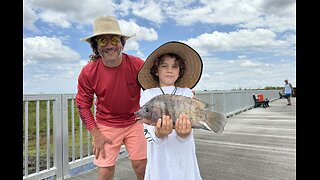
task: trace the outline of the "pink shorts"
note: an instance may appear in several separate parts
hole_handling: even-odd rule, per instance
[[[142,160],[147,158],[147,141],[144,135],[144,128],[142,123],[138,122],[124,128],[120,128],[110,127],[98,124],[97,123],[97,127],[101,133],[107,137],[108,139],[112,140],[112,144],[105,143],[105,158],[99,155],[98,159],[94,158],[93,162],[96,166],[101,167],[107,167],[114,166],[122,144],[124,144],[128,153],[129,159],[134,160]]]

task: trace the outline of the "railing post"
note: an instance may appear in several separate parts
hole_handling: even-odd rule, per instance
[[[227,109],[226,106],[226,93],[224,92],[223,91],[222,96],[223,101],[221,102],[223,102],[222,107],[222,113],[226,114],[229,113],[225,110]]]
[[[62,125],[61,120],[62,122],[61,107],[62,107],[61,102],[61,95],[57,95],[56,99],[53,102],[53,129],[54,147],[54,165],[56,168],[56,177],[58,180],[63,179],[63,174],[62,167],[63,169],[62,146],[62,141],[63,143],[62,136]]]
[[[62,115],[62,125],[61,127],[62,131],[63,147],[62,145],[63,157],[63,177],[66,178],[70,177],[69,157],[69,153],[68,136],[68,99],[67,95],[63,94],[61,95],[62,103],[62,108],[63,112],[61,113]]]

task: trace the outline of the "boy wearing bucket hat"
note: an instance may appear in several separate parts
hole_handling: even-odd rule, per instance
[[[93,52],[89,63],[83,67],[78,78],[76,101],[78,110],[85,127],[89,130],[93,137],[93,152],[95,156],[93,163],[99,167],[98,175],[99,179],[108,180],[114,177],[116,159],[120,150],[121,144],[125,145],[134,170],[138,180],[143,180],[146,166],[147,146],[144,134],[144,128],[142,123],[136,122],[134,113],[140,108],[139,104],[141,88],[137,80],[137,76],[140,69],[144,62],[142,59],[122,52],[127,39],[131,37],[122,33],[117,20],[110,16],[102,16],[95,19],[93,26],[93,35],[80,40],[85,41],[91,45]],[[91,110],[95,94],[96,115],[95,119]]]
[[[155,126],[145,125],[145,135],[148,140],[147,157],[147,164],[145,180],[176,180],[180,179],[197,180],[201,180],[195,149],[195,143],[190,121],[187,115],[180,116],[173,127],[173,123],[169,116],[164,115]],[[138,80],[144,90],[141,95],[140,104],[142,106],[151,99],[156,96],[162,94],[173,94],[191,97],[194,95],[191,89],[197,84],[201,76],[203,67],[201,58],[197,52],[189,46],[180,42],[172,41],[164,44],[151,53],[145,62],[138,75]]]

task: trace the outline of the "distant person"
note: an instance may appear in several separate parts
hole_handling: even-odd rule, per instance
[[[195,142],[189,116],[184,114],[177,118],[175,125],[170,117],[165,115],[157,121],[156,126],[149,125],[145,124],[145,131],[148,142],[147,164],[145,180],[201,180],[196,154]],[[196,95],[191,89],[197,84],[201,76],[202,70],[202,61],[198,53],[186,44],[179,42],[172,41],[162,45],[154,51],[149,56],[146,60],[138,76],[138,79],[142,87],[145,89],[142,93],[140,102],[141,106],[157,95],[164,94],[171,94],[180,95],[192,98]]]
[[[262,94],[258,94],[258,102],[262,102],[263,103],[263,107],[269,107],[269,99],[268,98],[264,98],[264,95]]]
[[[269,99],[267,98],[265,98],[265,107],[269,107],[270,106],[269,103]]]
[[[283,91],[284,96],[287,100],[288,104],[286,104],[290,106],[291,104],[292,106],[291,101],[291,97],[294,93],[293,88],[291,83],[289,83],[287,79],[283,81],[285,82],[284,86]]]
[[[138,180],[143,180],[145,172],[147,153],[147,145],[144,133],[144,128],[142,123],[136,121],[136,116],[134,112],[138,111],[140,107],[139,102],[140,98],[141,88],[137,80],[138,73],[144,62],[143,60],[137,57],[123,53],[126,40],[133,36],[124,35],[121,31],[117,20],[110,16],[102,16],[95,19],[93,25],[93,35],[82,39],[90,44],[94,54],[90,56],[90,62],[83,67],[78,78],[76,101],[78,110],[82,121],[93,137],[93,152],[95,157],[92,162],[99,167],[98,172],[98,180],[112,180],[115,172],[115,164],[122,144],[125,145],[135,173]],[[91,110],[94,100],[94,96],[96,96],[96,120]]]

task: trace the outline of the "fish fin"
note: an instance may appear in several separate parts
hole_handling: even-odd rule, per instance
[[[210,111],[210,108],[214,106],[211,104],[212,105],[209,104],[208,103],[204,109],[205,110]]]
[[[202,101],[198,99],[194,98],[192,98],[197,107],[201,109],[204,109],[209,106],[209,104]]]
[[[208,125],[209,124],[207,124],[203,122],[202,123],[203,125],[206,130],[213,131]]]
[[[221,113],[217,112],[211,112],[209,110],[205,120],[206,123],[205,123],[213,132],[218,133],[222,133],[224,130],[225,124],[226,126],[227,119],[225,115]]]
[[[214,131],[204,122],[200,122],[196,123],[193,123],[192,126],[193,128],[202,129],[210,131]]]

